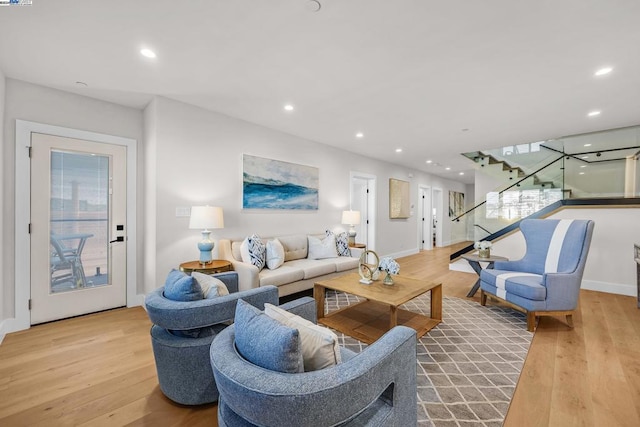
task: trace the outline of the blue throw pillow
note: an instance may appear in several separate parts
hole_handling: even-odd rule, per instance
[[[284,325],[266,315],[258,309],[240,299],[237,303],[234,326],[235,330],[235,341],[236,347],[241,356],[253,364],[269,370],[287,373],[296,373],[304,371],[304,365],[298,330]]]
[[[176,301],[194,301],[203,299],[203,293],[201,287],[194,278],[180,271],[173,269],[169,274],[165,282],[163,294],[165,298]]]

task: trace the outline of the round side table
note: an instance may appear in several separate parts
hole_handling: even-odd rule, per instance
[[[211,274],[223,272],[230,271],[232,270],[230,261],[222,260],[213,260],[209,263],[204,265],[197,261],[192,261],[181,263],[179,267],[179,270],[188,274],[194,272],[199,272],[205,274]]]

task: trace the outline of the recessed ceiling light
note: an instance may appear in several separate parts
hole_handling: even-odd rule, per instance
[[[597,116],[601,114],[601,111],[594,110],[596,111],[592,111],[588,113],[588,116],[591,117]]]
[[[583,175],[586,173],[584,172],[580,172],[579,175]]]
[[[156,53],[150,49],[146,48],[144,48],[140,50],[140,53],[144,56],[148,58],[156,58]]]
[[[363,138],[364,136],[365,135],[361,132],[356,133],[356,138]]]
[[[590,156],[585,155],[585,156],[580,157],[583,159],[586,159]]]
[[[284,110],[288,111],[292,111],[294,110],[294,106],[290,104],[286,104],[284,107]]]
[[[449,167],[445,167],[445,170],[449,170],[452,168]]]
[[[398,148],[394,151],[397,153],[398,153],[402,152],[402,148]]]
[[[590,143],[586,143],[588,144],[584,144],[584,147],[589,147],[593,144]]]
[[[432,160],[426,160],[427,165],[428,164],[431,164],[432,162]]]
[[[596,76],[602,76],[610,73],[613,69],[612,67],[605,67],[598,70],[593,74]]]
[[[582,165],[579,167],[584,168],[586,167],[586,165]]]
[[[459,172],[459,175],[464,175],[464,172]]]

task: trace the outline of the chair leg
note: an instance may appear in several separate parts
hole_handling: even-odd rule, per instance
[[[485,294],[483,290],[481,290],[480,299],[481,306],[485,306],[486,304],[487,299],[487,295]]]
[[[569,327],[573,329],[574,327],[573,319],[572,314],[567,314],[566,317],[566,322]]]
[[[529,311],[528,313],[527,311],[527,330],[530,332],[534,332],[535,330],[536,315],[535,312],[533,312]]]

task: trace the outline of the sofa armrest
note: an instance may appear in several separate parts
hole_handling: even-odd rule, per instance
[[[279,308],[283,309],[299,316],[314,323],[317,323],[316,308],[316,304],[315,299],[307,296],[291,301],[279,306]]]
[[[220,239],[218,245],[219,256],[220,258],[231,262],[234,271],[238,273],[238,285],[239,291],[243,291],[260,287],[259,286],[259,272],[258,268],[252,265],[235,259],[232,254],[231,247],[231,241],[227,239]]]

